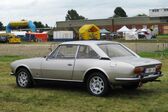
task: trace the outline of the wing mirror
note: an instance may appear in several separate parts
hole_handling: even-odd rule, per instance
[[[51,53],[52,49],[52,48],[48,48],[48,49]]]

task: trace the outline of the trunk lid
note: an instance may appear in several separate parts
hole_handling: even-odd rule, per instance
[[[110,59],[112,60],[122,62],[130,64],[134,66],[145,66],[152,65],[161,64],[161,62],[157,60],[148,58],[144,58],[132,56],[127,56],[129,57],[115,57]]]

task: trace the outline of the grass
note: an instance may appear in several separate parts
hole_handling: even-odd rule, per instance
[[[166,49],[162,51],[148,52],[142,52],[138,54],[142,56],[144,57],[153,58],[162,58],[160,59],[164,58],[168,58],[168,49]]]
[[[168,39],[168,35],[158,35],[157,37],[160,39]]]
[[[110,94],[106,97],[95,97],[88,94],[84,86],[79,84],[69,83],[53,83],[39,84],[33,88],[27,89],[18,88],[15,82],[15,78],[9,75],[10,70],[9,65],[12,61],[19,59],[26,58],[21,56],[6,56],[0,57],[0,112],[143,112],[163,112],[167,111],[168,105],[167,101],[168,97],[168,77],[166,76],[168,71],[166,67],[168,66],[168,60],[164,55],[161,59],[158,53],[158,56],[154,56],[154,58],[161,60],[163,63],[163,73],[166,75],[161,78],[162,82],[154,82],[145,84],[143,87],[135,91],[129,91],[118,88],[110,91]],[[149,53],[140,53],[141,56],[146,57],[151,57],[155,54]]]

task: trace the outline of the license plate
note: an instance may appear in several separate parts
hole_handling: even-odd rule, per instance
[[[154,73],[156,70],[156,68],[146,68],[145,73]]]

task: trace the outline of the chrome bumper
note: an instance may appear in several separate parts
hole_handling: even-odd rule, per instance
[[[153,75],[154,74],[150,75],[142,77],[142,76],[134,78],[115,78],[116,81],[122,81],[125,82],[123,81],[128,82],[144,82],[153,81],[159,77],[163,76],[163,74],[155,74]]]
[[[15,74],[12,72],[10,72],[10,75],[14,76]]]

